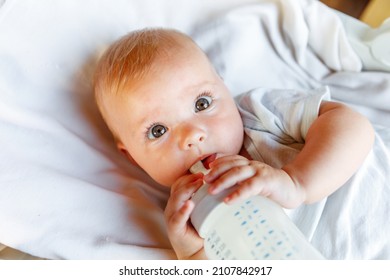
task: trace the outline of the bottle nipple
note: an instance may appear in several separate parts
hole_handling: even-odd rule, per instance
[[[204,174],[205,176],[208,172],[209,174],[209,170],[205,168],[202,162],[203,161],[199,161],[197,162],[193,165],[192,165],[190,169],[189,169],[192,174],[195,174],[200,172]]]

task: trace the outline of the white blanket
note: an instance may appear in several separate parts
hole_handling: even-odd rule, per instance
[[[351,39],[337,14],[316,1],[302,0],[258,1],[252,0],[208,0],[83,1],[71,0],[55,1],[0,1],[0,243],[40,257],[54,259],[158,259],[175,258],[165,231],[163,211],[169,190],[155,184],[140,170],[132,166],[116,152],[111,136],[100,117],[94,104],[91,86],[91,75],[97,54],[109,43],[131,30],[148,26],[174,27],[192,35],[205,50],[234,94],[259,86],[283,88],[310,88],[325,84],[330,85],[333,97],[349,103],[369,116],[371,120],[387,125],[383,117],[390,117],[390,75],[384,72],[361,72],[362,67],[386,70],[387,64],[369,56],[362,59],[356,44],[351,44]],[[321,207],[307,206],[290,213],[292,218],[312,242],[328,259],[351,259],[390,258],[388,216],[390,196],[389,192],[390,172],[383,173],[390,160],[389,152],[383,154],[390,141],[388,130],[382,129],[385,141],[378,139],[376,148],[382,152],[380,158],[373,152],[359,174],[371,174],[365,183],[346,187],[328,199]],[[371,32],[368,28],[343,17],[344,22],[358,26],[361,32]]]

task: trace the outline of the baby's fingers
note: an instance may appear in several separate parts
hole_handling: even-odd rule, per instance
[[[214,182],[210,184],[209,189],[210,193],[213,194],[219,193],[221,191],[234,186],[239,183],[247,179],[252,177],[256,174],[256,170],[255,170],[250,166],[246,165],[244,166],[238,166],[234,167],[215,180]]]
[[[237,188],[231,193],[227,196],[225,197],[224,202],[228,204],[236,203],[237,202],[242,201],[256,195],[261,195],[266,196],[270,195],[268,193],[264,193],[264,189],[265,189],[262,185],[257,179],[252,177],[246,180],[239,182]]]
[[[202,173],[199,173],[195,174],[191,174],[185,175],[179,178],[171,187],[171,194],[178,190],[179,190],[188,185],[200,179],[201,178],[203,178],[203,174]]]
[[[171,217],[173,215],[183,207],[183,206],[192,196],[203,184],[203,182],[202,178],[198,176],[199,177],[197,180],[195,175],[194,177],[196,180],[191,182],[186,185],[177,185],[176,187],[172,187],[170,198],[168,200],[165,211],[165,215],[167,222]]]
[[[211,183],[215,180],[220,177],[225,173],[234,168],[244,166],[249,164],[249,162],[246,158],[239,156],[228,156],[220,158],[219,158],[212,163],[211,164],[211,168],[210,172],[206,175],[205,175],[204,179],[207,183]]]
[[[174,212],[168,219],[167,221],[167,225],[170,231],[175,233],[176,234],[184,234],[186,230],[187,224],[187,223],[194,208],[194,204],[191,200],[187,200],[178,211]]]

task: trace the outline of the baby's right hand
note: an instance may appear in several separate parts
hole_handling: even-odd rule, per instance
[[[193,227],[190,221],[190,215],[195,207],[194,202],[190,200],[192,196],[203,184],[203,174],[199,173],[195,174],[186,175],[178,179],[171,187],[171,194],[165,210],[165,218],[167,226],[168,234],[169,239],[176,254],[179,259],[199,259],[204,258],[203,239],[201,238]]]

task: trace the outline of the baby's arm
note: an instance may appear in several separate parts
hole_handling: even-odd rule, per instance
[[[171,188],[171,194],[165,210],[165,218],[168,232],[168,236],[178,259],[206,259],[203,247],[203,239],[199,237],[199,236],[189,221],[190,215],[194,208],[194,204],[191,200],[192,195],[197,189],[203,185],[203,173],[186,175],[178,179]]]
[[[297,186],[305,190],[305,196],[304,203],[312,203],[318,201],[334,192],[350,178],[360,166],[371,149],[374,141],[374,131],[369,121],[363,116],[344,105],[333,102],[323,102],[320,107],[319,116],[309,129],[303,149],[292,162],[283,167],[283,170],[287,172]]]
[[[240,156],[230,156],[218,159],[211,165],[211,172],[205,176],[205,181],[209,183],[211,194],[236,185],[240,186],[224,200],[228,203],[254,195],[258,194],[269,197],[284,207],[289,208],[297,207],[303,203],[312,203],[320,200],[334,192],[350,178],[358,168],[372,147],[374,136],[372,127],[368,120],[356,112],[341,104],[323,101],[321,105],[318,118],[312,124],[307,134],[304,147],[294,160],[280,169],[275,168],[263,163],[250,160]]]

